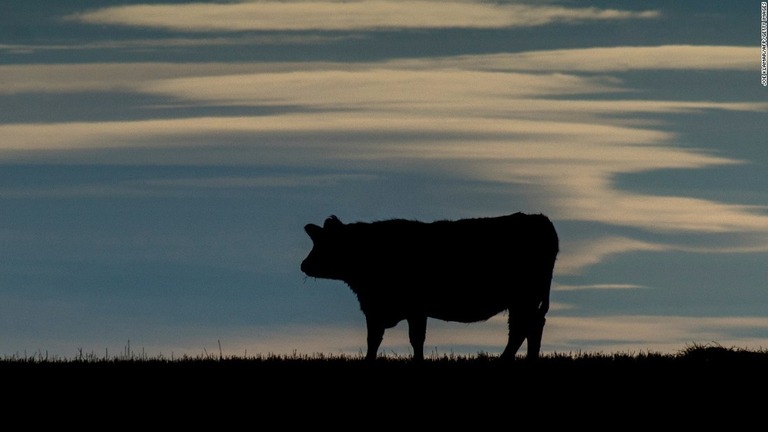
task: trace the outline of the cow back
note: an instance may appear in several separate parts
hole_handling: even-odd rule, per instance
[[[428,316],[450,321],[473,322],[487,319],[511,307],[539,302],[547,295],[558,248],[558,240],[554,227],[546,216],[517,213],[507,216],[426,223],[402,219],[346,225],[344,234],[348,247],[356,253],[351,254],[346,281],[358,295],[362,308],[373,307],[399,311],[403,316],[423,310]]]

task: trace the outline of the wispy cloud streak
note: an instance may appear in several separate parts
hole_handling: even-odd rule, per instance
[[[202,47],[228,47],[244,45],[258,45],[325,44],[351,38],[352,36],[310,35],[280,34],[269,34],[267,35],[255,35],[206,37],[184,38],[177,37],[152,39],[111,40],[90,42],[76,41],[69,43],[52,44],[48,43],[34,44],[0,44],[0,52],[32,54],[43,51],[72,51],[95,50],[131,50],[158,51],[177,48]]]
[[[445,64],[454,66],[469,65],[474,68],[490,70],[539,71],[552,73],[558,71],[581,72],[617,72],[644,70],[755,70],[755,56],[759,54],[759,48],[746,46],[688,45],[661,45],[659,46],[633,46],[599,47],[508,53],[446,58],[441,61]]]
[[[719,245],[689,247],[672,239],[663,244],[622,237],[599,238],[565,253],[557,267],[566,274],[575,274],[616,254],[634,251],[731,251],[768,249],[768,217],[762,208],[686,196],[662,195],[618,189],[617,176],[663,169],[701,169],[745,163],[739,160],[675,145],[678,136],[655,123],[634,123],[631,114],[702,113],[710,110],[768,112],[766,103],[616,99],[594,100],[593,94],[609,95],[626,89],[626,83],[614,75],[505,70],[503,66],[516,64],[508,58],[479,55],[474,62],[465,57],[350,64],[332,63],[237,65],[208,64],[188,65],[169,64],[37,66],[0,67],[0,74],[15,77],[1,92],[115,90],[150,94],[174,104],[192,106],[295,107],[285,113],[258,116],[173,118],[157,120],[0,125],[0,158],[7,160],[55,160],[62,155],[91,158],[92,152],[111,149],[110,160],[126,163],[150,157],[157,163],[264,163],[296,167],[310,165],[336,169],[355,167],[360,169],[384,162],[392,169],[418,166],[448,175],[502,184],[525,184],[536,204],[558,219],[590,222],[657,233],[732,234],[731,238],[718,237]],[[645,47],[631,67],[675,67],[675,59],[702,57],[699,48]],[[621,70],[626,66],[615,51],[591,50],[557,51],[558,55],[587,63],[593,59],[609,70]],[[698,64],[682,61],[694,68],[721,69],[723,60],[714,55]],[[530,62],[550,56],[545,52],[525,54]],[[62,71],[52,82],[49,72]],[[164,149],[185,148],[183,154]]]
[[[658,18],[659,12],[650,10],[637,12],[617,9],[584,8],[542,5],[476,2],[468,1],[407,1],[385,0],[343,1],[307,1],[286,2],[272,1],[258,1],[218,4],[197,3],[177,5],[136,5],[109,7],[72,15],[68,19],[93,24],[150,27],[189,32],[268,30],[365,30],[419,28],[498,28],[539,26],[557,22],[564,23]]]

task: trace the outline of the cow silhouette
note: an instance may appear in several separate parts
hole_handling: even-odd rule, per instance
[[[428,223],[412,220],[399,219],[344,224],[335,216],[327,217],[322,227],[309,223],[304,228],[314,246],[300,265],[306,276],[344,281],[357,296],[367,324],[367,360],[375,360],[386,329],[406,319],[414,361],[422,360],[428,318],[465,323],[484,321],[504,311],[508,312],[509,339],[500,359],[513,359],[523,342],[527,338],[527,360],[539,357],[545,317],[549,307],[550,289],[556,257],[559,251],[559,240],[554,226],[545,215],[516,213],[498,217],[437,221]]]

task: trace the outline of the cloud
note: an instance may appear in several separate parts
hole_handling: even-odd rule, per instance
[[[145,81],[159,80],[191,76],[211,76],[251,72],[255,69],[253,64],[194,63],[188,64],[165,63],[161,62],[153,63],[139,62],[135,63],[97,63],[75,64],[0,65],[0,79],[5,83],[0,89],[0,94],[19,94],[28,92],[57,93],[96,91],[136,91],[138,86]]]
[[[643,70],[735,70],[750,71],[755,69],[755,58],[759,53],[759,48],[748,46],[686,45],[661,45],[659,46],[634,46],[600,47],[577,49],[568,49],[451,57],[435,61],[454,66],[470,66],[477,69],[486,70],[537,71],[556,72],[619,72]]]
[[[591,290],[617,290],[640,289],[648,288],[642,285],[630,284],[602,284],[580,285],[575,285],[553,284],[552,289],[554,291],[568,291]]]
[[[389,90],[413,90],[413,84],[427,85],[430,94],[417,93],[408,99],[426,96],[436,97],[448,88],[454,102],[460,102],[458,90],[465,88],[465,95],[490,96],[501,89],[500,98],[512,95],[519,99],[528,96],[523,104],[506,104],[510,110],[542,113],[557,108],[550,100],[541,100],[542,95],[570,95],[623,90],[623,81],[609,76],[586,77],[573,74],[581,72],[616,72],[653,69],[720,70],[754,70],[755,48],[739,46],[681,46],[622,47],[557,50],[420,59],[397,59],[379,63],[361,63],[354,64],[322,62],[284,63],[103,63],[79,64],[0,65],[0,77],[5,84],[0,90],[0,94],[12,94],[30,91],[49,92],[108,90],[141,90],[212,101],[252,102],[265,99],[265,88],[279,97],[296,98],[300,90],[310,90],[316,95],[319,86],[352,80],[346,89],[358,97],[370,97],[374,90],[384,95]],[[626,111],[637,112],[676,112],[706,109],[722,109],[746,111],[765,110],[768,104],[706,101],[623,100],[559,100],[563,111],[572,113],[587,108],[590,113]],[[346,94],[337,92],[332,101]],[[423,107],[429,107],[427,98]]]
[[[567,200],[566,205],[574,218],[584,220],[588,214],[591,220],[613,225],[640,227],[647,230],[659,232],[690,231],[706,233],[716,233],[745,231],[768,232],[768,217],[753,206],[720,203],[709,200],[675,196],[658,196],[616,191],[603,190],[600,198],[587,194]]]
[[[110,50],[114,49],[127,50],[140,50],[147,51],[180,48],[217,46],[215,47],[246,45],[258,45],[325,44],[350,38],[354,36],[275,34],[268,35],[256,35],[242,36],[181,38],[177,37],[169,38],[112,40],[85,42],[81,40],[70,43],[46,44],[0,44],[0,51],[19,54],[30,54],[42,51],[71,51],[94,50]]]
[[[296,105],[308,108],[337,109],[364,109],[374,111],[417,111],[422,115],[443,115],[447,112],[470,112],[479,108],[479,114],[501,110],[510,104],[509,98],[610,92],[616,90],[611,81],[563,74],[529,74],[447,69],[415,70],[381,67],[373,64],[364,69],[359,67],[348,70],[341,64],[334,69],[281,71],[277,73],[257,73],[220,76],[208,76],[157,80],[139,87],[139,91],[173,97],[183,100],[203,101],[219,104],[244,105]]]
[[[304,112],[252,117],[208,117],[122,122],[76,122],[56,124],[1,124],[0,158],[45,156],[46,152],[140,148],[148,152],[171,148],[187,148],[186,155],[168,154],[174,161],[196,159],[194,148],[222,149],[227,145],[202,138],[227,135],[251,136],[245,150],[237,153],[237,163],[258,155],[261,161],[282,164],[319,163],[333,164],[382,160],[436,165],[476,180],[532,184],[546,199],[558,218],[591,221],[655,231],[737,232],[742,231],[768,232],[768,218],[747,205],[726,204],[686,197],[645,195],[616,189],[612,184],[616,175],[664,169],[703,168],[740,162],[670,145],[676,136],[663,130],[625,126],[618,121],[597,117],[611,111],[625,114],[633,109],[633,101],[620,100],[612,111],[607,100],[599,103],[597,113],[588,110],[595,102],[578,100],[578,93],[614,92],[616,83],[592,77],[452,70],[420,71],[381,69],[294,71],[228,75],[217,74],[217,65],[199,66],[200,73],[213,73],[212,77],[167,78],[173,67],[150,73],[159,77],[146,84],[134,82],[125,74],[121,85],[186,103],[207,104],[286,105],[300,107]],[[661,113],[674,109],[690,110],[696,107],[731,109],[764,109],[763,105],[672,103],[659,103]],[[360,142],[375,138],[375,147],[330,139],[336,134],[355,134]],[[523,101],[537,96],[541,115],[527,115]],[[573,96],[571,107],[563,105],[561,99],[546,99],[563,93]],[[639,101],[637,109],[653,113],[652,102]],[[98,78],[85,84],[103,85]],[[252,140],[259,136],[270,136],[270,140]]]
[[[153,196],[157,197],[180,196],[194,193],[197,197],[206,190],[217,191],[228,189],[295,188],[299,187],[320,188],[336,185],[343,182],[354,182],[369,181],[375,178],[375,175],[353,174],[330,174],[326,175],[299,175],[220,177],[178,178],[169,178],[129,181],[125,181],[112,184],[48,185],[25,187],[0,187],[0,197],[7,198],[61,198],[84,197],[142,197]]]
[[[665,251],[671,248],[667,246],[625,237],[612,236],[586,240],[579,242],[565,242],[561,247],[564,253],[559,256],[556,265],[556,272],[560,275],[569,275],[578,274],[587,267],[600,263],[613,256],[631,252]]]
[[[187,32],[233,31],[376,30],[384,29],[467,28],[498,28],[539,26],[554,23],[570,23],[635,19],[650,19],[660,17],[657,11],[631,11],[591,7],[579,8],[557,6],[461,1],[407,1],[385,0],[345,1],[308,1],[287,2],[273,1],[256,1],[220,4],[197,3],[177,5],[137,5],[109,7],[71,15],[67,19],[92,24],[148,27]]]
[[[254,163],[296,167],[309,166],[343,170],[385,166],[393,170],[419,169],[454,177],[506,185],[526,184],[530,200],[558,220],[585,221],[664,234],[690,233],[705,236],[718,235],[718,244],[690,246],[689,240],[670,239],[664,245],[623,237],[599,238],[589,244],[566,248],[558,264],[559,271],[572,275],[617,253],[636,251],[686,250],[696,252],[766,250],[768,246],[768,216],[761,207],[684,196],[658,195],[619,189],[614,182],[619,175],[674,169],[701,169],[746,163],[736,159],[677,145],[678,136],[665,123],[635,121],[632,114],[707,113],[713,110],[768,112],[768,104],[739,102],[594,99],[594,94],[612,94],[625,89],[627,84],[614,76],[510,71],[488,67],[487,56],[477,56],[477,63],[466,57],[451,59],[396,60],[380,63],[224,64],[48,65],[0,67],[0,75],[11,78],[1,92],[119,90],[151,94],[171,105],[206,107],[211,106],[293,107],[282,114],[233,117],[203,117],[129,121],[0,125],[0,160],[94,160],[94,152],[110,163],[137,163],[151,159],[155,163]],[[682,52],[651,46],[634,64],[666,64],[698,49],[685,48]],[[245,179],[189,180],[190,184],[208,188]],[[604,55],[603,51],[577,50],[575,55],[565,54],[566,59]],[[709,60],[696,67],[720,67],[719,63]],[[651,60],[653,52],[664,58]],[[540,51],[529,58],[544,56]]]
[[[241,177],[220,177],[160,179],[140,181],[137,185],[153,188],[187,188],[204,189],[259,188],[324,187],[342,182],[353,181],[358,182],[373,179],[375,175],[351,174],[333,174],[329,175],[308,175]]]

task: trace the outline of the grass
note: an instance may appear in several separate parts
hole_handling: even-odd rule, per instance
[[[400,397],[415,386],[439,394],[496,392],[500,388],[513,388],[522,393],[539,393],[547,389],[599,389],[603,395],[613,394],[628,397],[626,392],[641,388],[665,388],[673,393],[659,395],[666,398],[675,395],[696,398],[713,393],[734,395],[747,394],[768,387],[768,350],[750,350],[713,344],[701,345],[695,344],[685,347],[675,354],[646,353],[548,353],[532,363],[520,355],[511,362],[502,362],[497,355],[480,352],[474,355],[432,354],[419,364],[413,363],[408,355],[382,355],[373,363],[365,361],[362,354],[350,355],[307,354],[232,356],[204,352],[200,355],[175,357],[149,356],[126,349],[113,356],[79,352],[75,358],[50,357],[43,354],[10,356],[0,360],[0,376],[19,378],[25,383],[53,389],[99,387],[104,383],[129,385],[136,389],[161,388],[195,394],[201,391],[217,393],[243,389],[258,389],[263,394],[281,395],[287,392],[315,392],[320,389],[328,394],[346,398],[345,389],[378,389],[385,394]]]
[[[122,352],[111,356],[106,352],[102,355],[80,351],[74,358],[51,356],[47,353],[37,352],[31,355],[11,355],[0,359],[0,368],[67,368],[148,366],[152,365],[170,368],[190,366],[209,367],[274,367],[299,368],[328,367],[353,368],[393,368],[414,366],[409,356],[382,353],[374,364],[366,362],[361,353],[354,355],[344,354],[332,355],[320,353],[308,354],[303,353],[230,356],[206,351],[196,356],[149,356],[142,349],[141,353],[132,351],[129,344]],[[443,367],[464,368],[497,368],[536,367],[541,369],[556,368],[621,368],[642,367],[646,368],[701,367],[759,366],[768,368],[768,350],[751,350],[734,347],[726,347],[716,344],[694,344],[685,347],[675,354],[666,354],[650,352],[640,353],[545,353],[534,363],[526,361],[520,353],[514,361],[505,363],[498,359],[498,355],[481,352],[473,355],[465,355],[452,353],[427,355],[423,364],[416,366],[424,370]]]
[[[330,416],[326,421],[335,422],[353,410],[361,410],[373,418],[396,416],[404,409],[424,419],[436,415],[469,418],[480,412],[540,412],[548,421],[553,413],[573,412],[578,418],[608,409],[633,424],[674,414],[689,426],[700,420],[708,428],[707,415],[728,415],[743,419],[751,418],[750,409],[765,402],[761,395],[768,384],[768,351],[742,349],[711,344],[686,346],[676,354],[642,353],[547,353],[534,363],[519,357],[505,364],[492,354],[480,353],[473,355],[444,354],[428,356],[422,364],[413,364],[408,356],[383,355],[372,364],[359,355],[306,354],[234,356],[206,353],[176,358],[144,355],[127,349],[113,356],[80,353],[74,358],[49,357],[44,354],[10,356],[0,360],[0,377],[4,378],[3,394],[16,405],[50,409],[75,406],[92,411],[105,410],[115,418],[154,410],[176,422],[178,412],[167,407],[183,409],[185,419],[215,418],[273,416],[284,422],[300,422]],[[299,410],[294,414],[284,414],[285,405]],[[322,417],[309,417],[301,412],[313,412]]]

